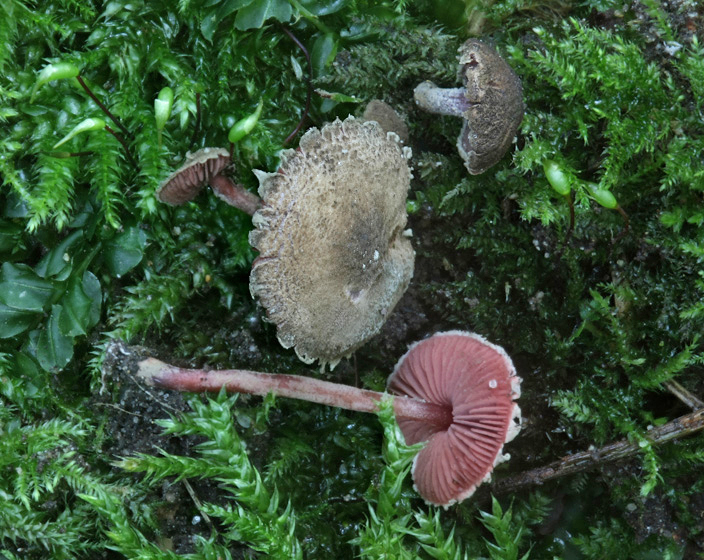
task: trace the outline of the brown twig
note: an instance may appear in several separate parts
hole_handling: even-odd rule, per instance
[[[124,125],[122,125],[119,121],[109,110],[97,97],[87,85],[84,81],[80,75],[76,76],[76,78],[84,90],[89,96],[99,107],[115,124],[127,137],[132,138],[133,137]]]
[[[540,485],[548,481],[588,470],[603,464],[630,457],[638,453],[641,448],[638,441],[621,440],[596,449],[579,452],[565,457],[546,466],[536,468],[495,482],[492,487],[492,493],[497,494],[503,494],[517,491],[529,486]],[[671,421],[661,426],[652,428],[645,436],[653,445],[660,445],[672,440],[684,437],[704,429],[704,408],[700,408],[694,412]]]
[[[306,48],[290,30],[282,26],[283,31],[287,34],[303,53],[306,59],[308,68],[308,75],[306,80],[307,86],[306,102],[302,116],[294,130],[289,134],[283,142],[284,146],[294,138],[301,128],[308,115],[312,94],[312,75],[313,71],[311,58]]]
[[[694,410],[704,408],[704,402],[690,392],[680,384],[672,379],[664,383],[665,387],[675,396],[681,400],[686,405]]]

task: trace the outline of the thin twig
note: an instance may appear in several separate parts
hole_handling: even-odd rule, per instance
[[[122,137],[122,136],[118,134],[106,124],[105,129],[110,133],[120,142],[124,149],[127,157],[131,164],[135,169],[139,169],[137,163],[131,155],[129,147]]]
[[[99,99],[95,95],[90,88],[89,88],[80,75],[79,74],[76,78],[81,86],[91,98],[99,107],[120,129],[127,137],[132,138],[133,137],[126,127],[120,123],[120,122]]]
[[[203,519],[208,525],[212,530],[213,525],[211,520],[205,511],[203,511],[202,504],[187,479],[183,479],[182,482]]]
[[[672,379],[664,383],[665,387],[674,395],[682,401],[686,405],[694,410],[704,408],[704,402],[690,392],[680,384]]]
[[[306,48],[290,30],[283,26],[282,27],[283,31],[287,34],[303,53],[306,59],[308,68],[308,75],[306,80],[307,88],[305,107],[302,116],[294,130],[289,134],[283,142],[284,146],[294,138],[301,128],[308,115],[309,111],[312,94],[312,77],[313,69],[310,55]]]
[[[516,491],[529,486],[541,485],[547,481],[585,471],[606,463],[630,457],[638,453],[641,448],[638,441],[622,440],[597,449],[579,452],[565,457],[546,466],[536,468],[498,481],[493,484],[491,490],[495,494],[503,494]],[[659,445],[669,441],[687,436],[704,429],[704,408],[700,408],[694,412],[671,421],[661,426],[652,428],[645,436],[653,445]]]

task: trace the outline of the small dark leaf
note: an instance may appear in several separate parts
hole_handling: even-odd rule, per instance
[[[66,279],[72,267],[70,250],[75,243],[83,237],[83,232],[80,230],[75,230],[60,243],[46,254],[37,265],[35,269],[36,273],[43,278],[54,277],[60,280]]]
[[[314,76],[320,76],[324,71],[326,65],[332,61],[337,51],[337,42],[335,37],[332,33],[328,33],[320,36],[314,42],[311,52],[311,60],[313,68],[313,72]]]
[[[15,309],[29,311],[41,311],[50,299],[54,291],[54,287],[52,283],[42,279],[29,266],[22,264],[14,264],[5,262],[0,273],[0,302]]]
[[[97,277],[89,271],[86,271],[83,276],[82,286],[84,292],[90,299],[91,303],[89,311],[87,327],[91,327],[98,323],[100,319],[102,300],[102,292],[100,283]]]
[[[107,266],[112,274],[117,277],[124,275],[141,261],[143,257],[143,250],[146,244],[147,236],[143,231],[136,227],[129,227],[122,233],[106,244],[106,246],[104,254]]]
[[[36,353],[40,366],[47,371],[57,371],[63,368],[71,359],[73,355],[73,337],[63,334],[60,327],[60,316],[62,312],[62,305],[53,305],[51,315],[45,329],[40,332],[37,341]]]

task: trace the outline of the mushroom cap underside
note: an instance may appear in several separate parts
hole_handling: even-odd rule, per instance
[[[283,151],[280,169],[274,174],[258,172],[263,207],[252,217],[255,228],[250,234],[250,244],[261,252],[251,267],[250,290],[266,309],[268,319],[277,325],[277,335],[284,348],[294,347],[300,359],[307,363],[317,360],[334,365],[377,333],[409,284],[413,272],[414,252],[404,230],[406,223],[406,198],[411,176],[408,161],[409,149],[400,147],[393,134],[387,136],[376,122],[364,122],[350,117],[344,121],[337,120],[319,130],[311,129],[302,137],[299,149]]]
[[[221,148],[204,148],[191,154],[187,154],[185,163],[162,182],[155,194],[160,201],[171,205],[180,205],[195,198],[203,187],[209,182],[211,178],[220,173],[232,161],[229,152]]]
[[[415,420],[399,420],[399,425],[408,444],[428,441],[414,460],[413,479],[417,490],[426,501],[433,504],[447,506],[465,499],[473,493],[478,485],[489,478],[494,466],[504,458],[501,452],[503,444],[514,438],[520,428],[520,410],[514,401],[520,394],[520,380],[506,351],[475,334],[459,331],[440,333],[413,345],[398,363],[387,384],[390,392],[448,406],[452,411],[453,421],[446,430]]]

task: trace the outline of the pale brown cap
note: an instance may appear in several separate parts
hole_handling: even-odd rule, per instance
[[[445,406],[451,409],[453,418],[448,428],[442,428],[416,420],[399,420],[399,424],[408,445],[424,441],[428,442],[414,459],[412,475],[416,489],[428,503],[447,507],[472,495],[478,485],[489,479],[494,466],[509,457],[502,454],[503,444],[513,439],[520,429],[520,409],[514,401],[520,396],[520,380],[510,359],[504,350],[476,334],[460,331],[450,331],[438,334],[412,345],[398,363],[388,382],[388,390],[394,394],[406,396]]]
[[[385,132],[392,132],[396,133],[403,144],[407,144],[409,139],[409,132],[408,127],[404,121],[396,111],[389,105],[383,101],[376,99],[369,102],[366,106],[362,118],[365,120],[372,120],[378,122]]]
[[[204,148],[194,153],[187,154],[185,163],[162,183],[156,193],[156,197],[162,202],[172,205],[180,205],[195,198],[203,187],[209,182],[211,178],[220,173],[231,161],[230,155],[227,150],[219,148]]]
[[[276,324],[279,341],[286,348],[294,347],[299,358],[308,364],[317,360],[332,367],[377,333],[408,286],[413,273],[414,253],[406,231],[406,199],[411,177],[408,161],[410,150],[399,145],[392,135],[387,136],[376,122],[364,122],[351,117],[306,132],[301,139],[299,149],[282,151],[280,169],[274,174],[255,171],[260,181],[259,193],[264,204],[253,216],[255,228],[250,234],[250,244],[261,252],[251,267],[250,290],[266,309],[269,320]]]

